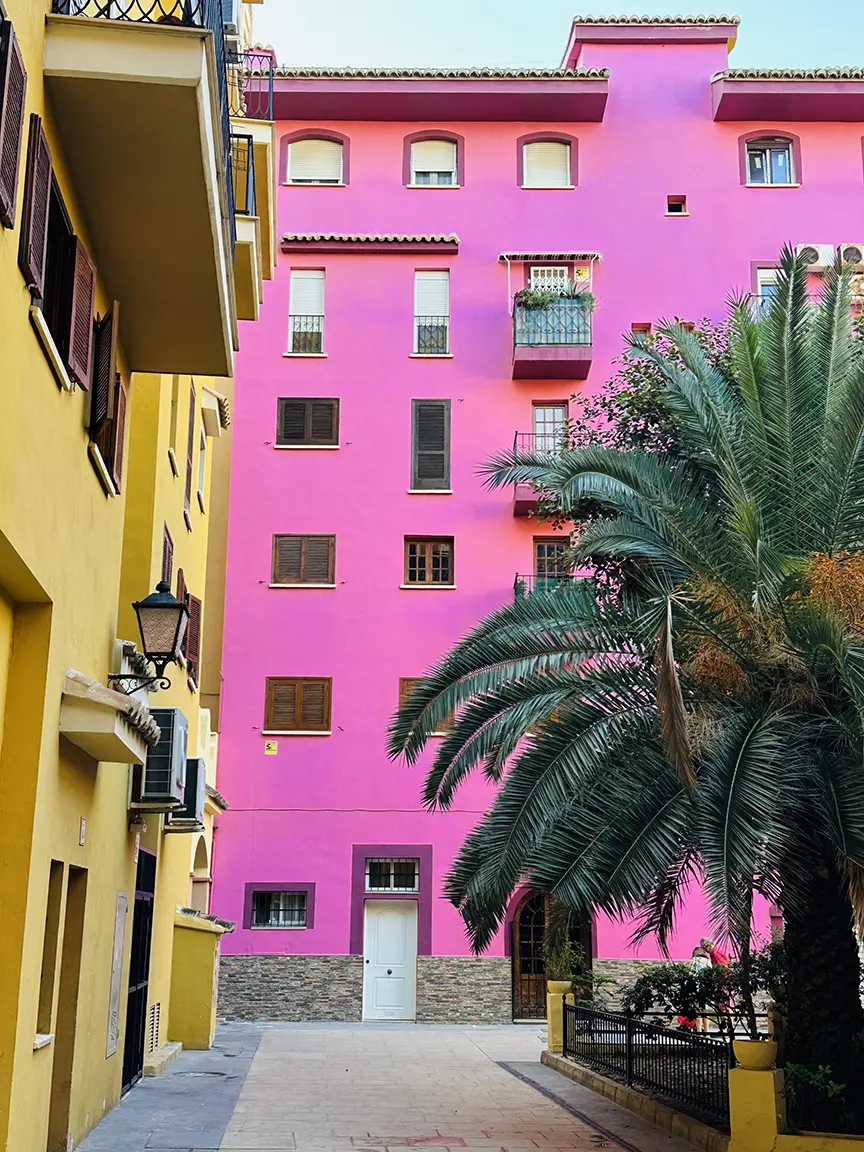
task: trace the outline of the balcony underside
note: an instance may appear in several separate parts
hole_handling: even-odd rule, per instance
[[[133,371],[231,375],[236,331],[232,261],[226,219],[227,206],[214,56],[209,34],[200,29],[53,15],[47,19],[44,72],[77,199],[83,211],[92,254],[108,291],[121,302],[121,340]]]
[[[234,270],[238,320],[257,320],[262,289],[262,255],[260,222],[258,217],[238,215],[236,222],[237,232],[234,259]]]
[[[513,516],[527,516],[536,511],[538,505],[539,495],[537,491],[529,484],[515,484],[514,491]]]
[[[728,78],[722,75],[711,82],[714,121],[790,122],[856,122],[864,120],[864,80],[856,79],[747,79]]]
[[[591,365],[593,352],[590,345],[567,346],[529,345],[516,345],[513,352],[512,379],[558,379],[583,380],[587,378]]]

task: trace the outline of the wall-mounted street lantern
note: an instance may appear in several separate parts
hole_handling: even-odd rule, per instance
[[[148,676],[117,674],[108,676],[108,682],[129,696],[139,689],[156,685],[163,689],[170,687],[170,682],[164,675],[166,666],[179,660],[189,617],[189,612],[186,604],[174,597],[167,582],[159,582],[154,593],[132,605],[137,615],[143,655],[154,666],[154,676]]]

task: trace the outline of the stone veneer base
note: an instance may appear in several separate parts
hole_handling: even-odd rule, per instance
[[[614,959],[594,958],[592,966],[595,977],[601,977],[602,981],[597,989],[597,997],[611,1008],[620,1008],[623,991],[631,986],[647,967],[654,966],[662,962],[658,960]]]
[[[301,1022],[329,1021],[358,1022],[362,1015],[363,956],[229,955],[220,957],[218,1015],[229,1020]],[[510,1023],[512,1018],[511,961],[506,957],[420,956],[417,961],[416,1021],[422,1023],[479,1024]]]

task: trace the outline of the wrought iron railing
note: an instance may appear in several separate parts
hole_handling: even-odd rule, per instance
[[[254,144],[252,135],[231,133],[231,173],[236,213],[255,217],[257,213],[254,160]]]
[[[564,1002],[563,1054],[633,1086],[647,1089],[720,1127],[729,1127],[728,1071],[731,1060],[731,1047],[727,1040],[706,1034],[684,1032],[639,1020],[630,1015],[602,1012]]]
[[[290,315],[289,320],[289,327],[291,343],[290,351],[295,353],[314,354],[319,354],[323,352],[323,329],[324,319],[323,315]]]
[[[591,313],[586,304],[577,297],[561,297],[540,308],[530,308],[517,302],[514,307],[514,340],[516,345],[526,346],[571,346],[591,344]]]
[[[568,431],[562,427],[551,431],[514,434],[514,451],[521,453],[546,453],[556,455],[569,447],[570,439]]]
[[[247,118],[273,121],[273,101],[274,59],[272,53],[258,50],[233,51],[228,53],[229,86],[229,113],[232,118]]]
[[[227,57],[224,28],[222,0],[51,0],[54,14],[171,26],[188,26],[211,30],[213,37],[221,127],[221,149],[228,201],[227,210],[232,252],[236,238],[236,223],[234,213],[233,185],[230,176],[231,168]]]
[[[417,316],[415,320],[416,342],[415,353],[425,355],[446,355],[449,351],[449,316]]]
[[[581,578],[573,573],[555,575],[535,574],[521,574],[517,573],[514,580],[514,598],[538,592],[555,591],[563,587],[572,586],[572,582]]]

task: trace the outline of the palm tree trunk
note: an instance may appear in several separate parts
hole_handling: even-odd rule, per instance
[[[822,852],[805,837],[794,875],[784,889],[784,940],[787,968],[786,993],[785,1064],[798,1065],[817,1072],[820,1066],[831,1069],[829,1080],[847,1087],[835,1098],[808,1083],[809,1077],[790,1069],[794,1120],[801,1128],[861,1132],[864,1125],[864,1070],[861,1059],[864,1048],[864,1018],[860,990],[860,964],[848,890],[829,852]]]

